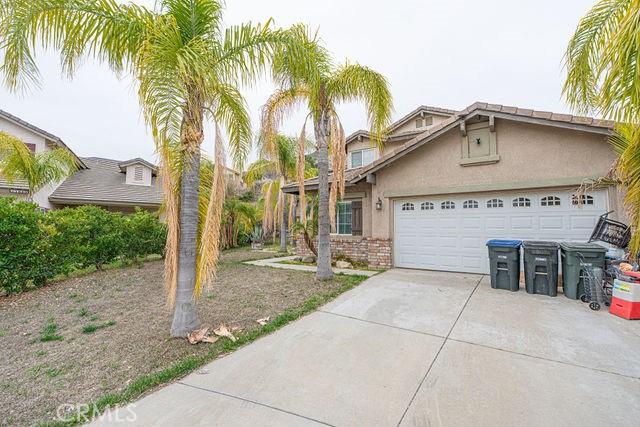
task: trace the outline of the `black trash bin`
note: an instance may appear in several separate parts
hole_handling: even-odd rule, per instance
[[[563,291],[566,297],[573,299],[578,299],[585,294],[583,277],[585,268],[597,268],[605,269],[605,258],[606,248],[593,243],[561,243],[562,274],[563,280]]]
[[[523,249],[525,277],[525,284],[526,292],[532,294],[539,294],[553,296],[557,296],[558,272],[558,250],[559,246],[556,242],[544,241],[524,241],[522,245]]]
[[[514,291],[519,291],[520,265],[520,247],[522,243],[520,240],[507,240],[496,239],[487,241],[487,245],[489,254],[490,265],[491,287],[495,289],[502,289]]]

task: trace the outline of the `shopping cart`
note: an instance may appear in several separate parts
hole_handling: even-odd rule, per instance
[[[608,276],[610,273],[598,267],[591,267],[585,266],[582,270],[582,277],[584,288],[584,294],[580,295],[581,302],[589,303],[589,307],[593,310],[600,310],[602,305],[609,306],[611,302],[612,286]]]
[[[630,227],[623,223],[608,218],[608,215],[615,211],[609,211],[599,217],[598,221],[588,242],[597,241],[606,242],[620,248],[626,248],[631,238],[631,232]]]

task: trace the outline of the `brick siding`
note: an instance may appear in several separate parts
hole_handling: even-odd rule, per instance
[[[365,262],[372,268],[391,268],[392,262],[391,240],[354,236],[331,236],[331,250],[332,256],[341,255],[357,262]],[[296,240],[296,254],[303,256],[313,254],[309,251],[303,239],[300,235]]]

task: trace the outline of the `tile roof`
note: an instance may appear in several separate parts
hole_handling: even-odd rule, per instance
[[[54,203],[68,203],[72,204],[83,203],[92,203],[108,205],[143,206],[149,206],[158,207],[162,202],[162,191],[160,182],[157,177],[152,177],[152,185],[148,186],[125,184],[126,175],[119,170],[122,161],[102,158],[91,157],[82,159],[89,168],[77,172],[65,181],[49,196],[49,200]]]
[[[422,132],[418,132],[415,136],[403,144],[386,153],[381,157],[365,167],[356,169],[344,178],[347,183],[353,185],[365,179],[367,174],[372,173],[423,144],[459,125],[459,123],[476,115],[493,115],[499,118],[521,121],[528,121],[562,127],[570,127],[580,130],[608,134],[612,131],[615,125],[615,121],[573,115],[569,114],[563,114],[481,102],[477,102],[460,111],[440,109],[454,114],[445,120]],[[423,106],[415,110],[396,122],[396,124],[415,114],[424,108],[435,108]],[[307,180],[310,184],[304,185],[318,185],[315,177],[315,181]],[[290,184],[284,188],[295,187],[295,184]],[[362,131],[358,131],[350,136],[355,136]]]

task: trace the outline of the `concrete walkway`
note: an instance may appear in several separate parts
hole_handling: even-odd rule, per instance
[[[318,267],[309,265],[290,264],[282,263],[282,261],[291,261],[297,258],[297,256],[287,256],[283,257],[280,257],[256,260],[254,261],[246,261],[243,263],[247,264],[261,266],[265,266],[275,268],[295,270],[300,271],[315,272]],[[356,275],[360,275],[370,277],[379,273],[378,271],[336,268],[334,266],[333,271],[335,274]]]
[[[603,311],[593,312],[584,304],[559,296],[555,298],[493,290],[486,276],[403,270],[391,270],[370,279],[319,310],[290,325],[202,368],[197,372],[138,401],[130,409],[136,415],[135,425],[198,426],[211,425],[230,426],[287,426],[291,425],[382,426],[513,426],[637,426],[640,415],[640,322],[625,321]]]

